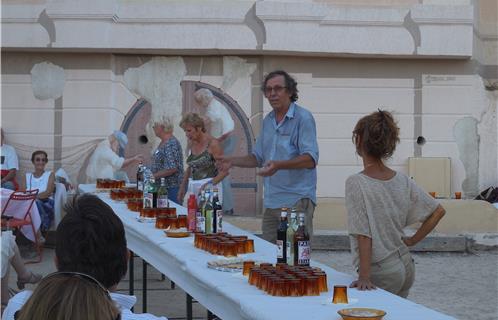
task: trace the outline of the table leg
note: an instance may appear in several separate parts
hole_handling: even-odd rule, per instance
[[[129,274],[129,295],[134,295],[134,254],[130,249],[129,254],[129,266],[128,270]],[[134,309],[132,306],[131,310],[133,313],[133,309]]]
[[[208,309],[207,314],[207,319],[209,320],[213,320],[214,318],[214,314],[210,311]]]
[[[143,263],[143,275],[142,296],[143,300],[142,305],[142,312],[145,313],[147,312],[147,263],[146,261],[142,259]]]
[[[191,320],[193,319],[192,308],[192,298],[187,292],[186,294],[186,308],[187,320]]]

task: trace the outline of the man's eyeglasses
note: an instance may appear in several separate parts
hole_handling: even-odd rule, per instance
[[[263,89],[265,95],[267,96],[271,95],[272,91],[273,91],[278,94],[284,89],[287,87],[283,86],[275,86],[273,87],[265,87],[264,90]]]
[[[35,157],[34,162],[46,162],[49,160],[46,158],[36,158]]]

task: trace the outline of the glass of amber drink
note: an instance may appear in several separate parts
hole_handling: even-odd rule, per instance
[[[179,215],[177,216],[178,222],[178,228],[187,228],[187,215]]]
[[[252,239],[247,239],[245,242],[245,253],[251,253],[255,252],[254,245],[254,240]]]
[[[255,264],[255,262],[251,260],[248,260],[243,262],[243,274],[244,276],[248,276],[249,274],[250,268],[254,266]]]
[[[335,286],[334,287],[333,294],[333,298],[332,302],[335,304],[339,304],[340,303],[346,304],[348,303],[347,290],[347,286],[341,285],[337,285]]]

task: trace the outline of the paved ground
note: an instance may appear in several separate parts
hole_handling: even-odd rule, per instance
[[[456,253],[415,253],[414,257],[416,262],[417,274],[415,283],[409,296],[410,300],[460,319],[487,320],[498,319],[498,251],[474,254]],[[169,280],[161,280],[161,275],[152,268],[148,268],[148,286],[150,290],[148,296],[148,312],[160,315],[165,315],[170,319],[185,319],[185,294],[179,287],[171,291]],[[313,251],[313,258],[342,272],[351,273],[352,269],[350,265],[351,258],[349,252],[339,251]],[[44,252],[44,259],[42,263],[28,266],[33,270],[45,274],[54,271],[53,259],[54,251],[47,248]],[[135,271],[135,289],[141,289],[142,285],[142,264],[140,259],[136,258]],[[206,310],[198,304],[194,304],[194,318],[199,319],[206,319]],[[125,278],[119,285],[120,290],[127,292],[129,281]],[[138,300],[136,312],[142,311],[140,290],[136,290]],[[11,272],[10,287],[15,288],[16,274]]]
[[[414,253],[413,255],[416,265],[416,279],[407,299],[460,319],[487,320],[498,320],[498,251],[488,251],[475,254],[459,253]],[[325,251],[313,252],[313,258],[332,267],[338,271],[353,274],[351,263],[351,256],[349,252]]]

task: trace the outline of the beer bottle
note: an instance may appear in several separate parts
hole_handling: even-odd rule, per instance
[[[150,174],[146,172],[144,172],[144,180],[143,201],[143,207],[146,208],[154,208],[154,193],[157,198],[157,193],[155,185],[155,180],[152,174]]]
[[[161,178],[160,181],[160,186],[157,191],[157,208],[165,208],[169,207],[168,196],[168,192],[166,184],[165,178]]]
[[[287,261],[287,248],[286,250],[287,242],[286,236],[287,228],[287,208],[283,207],[281,211],[281,214],[280,223],[277,229],[277,238],[276,242],[277,248],[277,263],[286,263]]]
[[[311,252],[309,235],[305,229],[305,218],[304,213],[299,213],[299,224],[298,228],[295,233],[294,238],[294,266],[309,266],[310,262],[310,256]]]
[[[298,227],[297,218],[296,208],[294,206],[291,210],[290,220],[288,221],[287,232],[287,247],[286,245],[287,253],[287,264],[289,265],[293,265],[294,261],[294,234]]]
[[[197,202],[194,194],[190,194],[187,204],[188,211],[187,212],[187,220],[188,230],[192,232],[196,231],[196,220],[197,206]]]
[[[202,212],[202,208],[198,207],[196,213],[196,229],[195,227],[196,232],[205,233],[205,220],[204,216]]]
[[[203,211],[205,222],[205,233],[208,234],[212,234],[213,232],[213,210],[211,194],[208,190],[206,193],[206,200],[204,206]]]
[[[213,188],[213,200],[212,204],[213,208],[213,233],[218,233],[222,232],[222,226],[223,212],[221,203],[219,200],[218,194],[218,190],[215,186],[215,188]]]
[[[144,191],[144,170],[145,166],[143,165],[142,161],[140,161],[137,169],[136,178],[136,186],[139,191]]]

